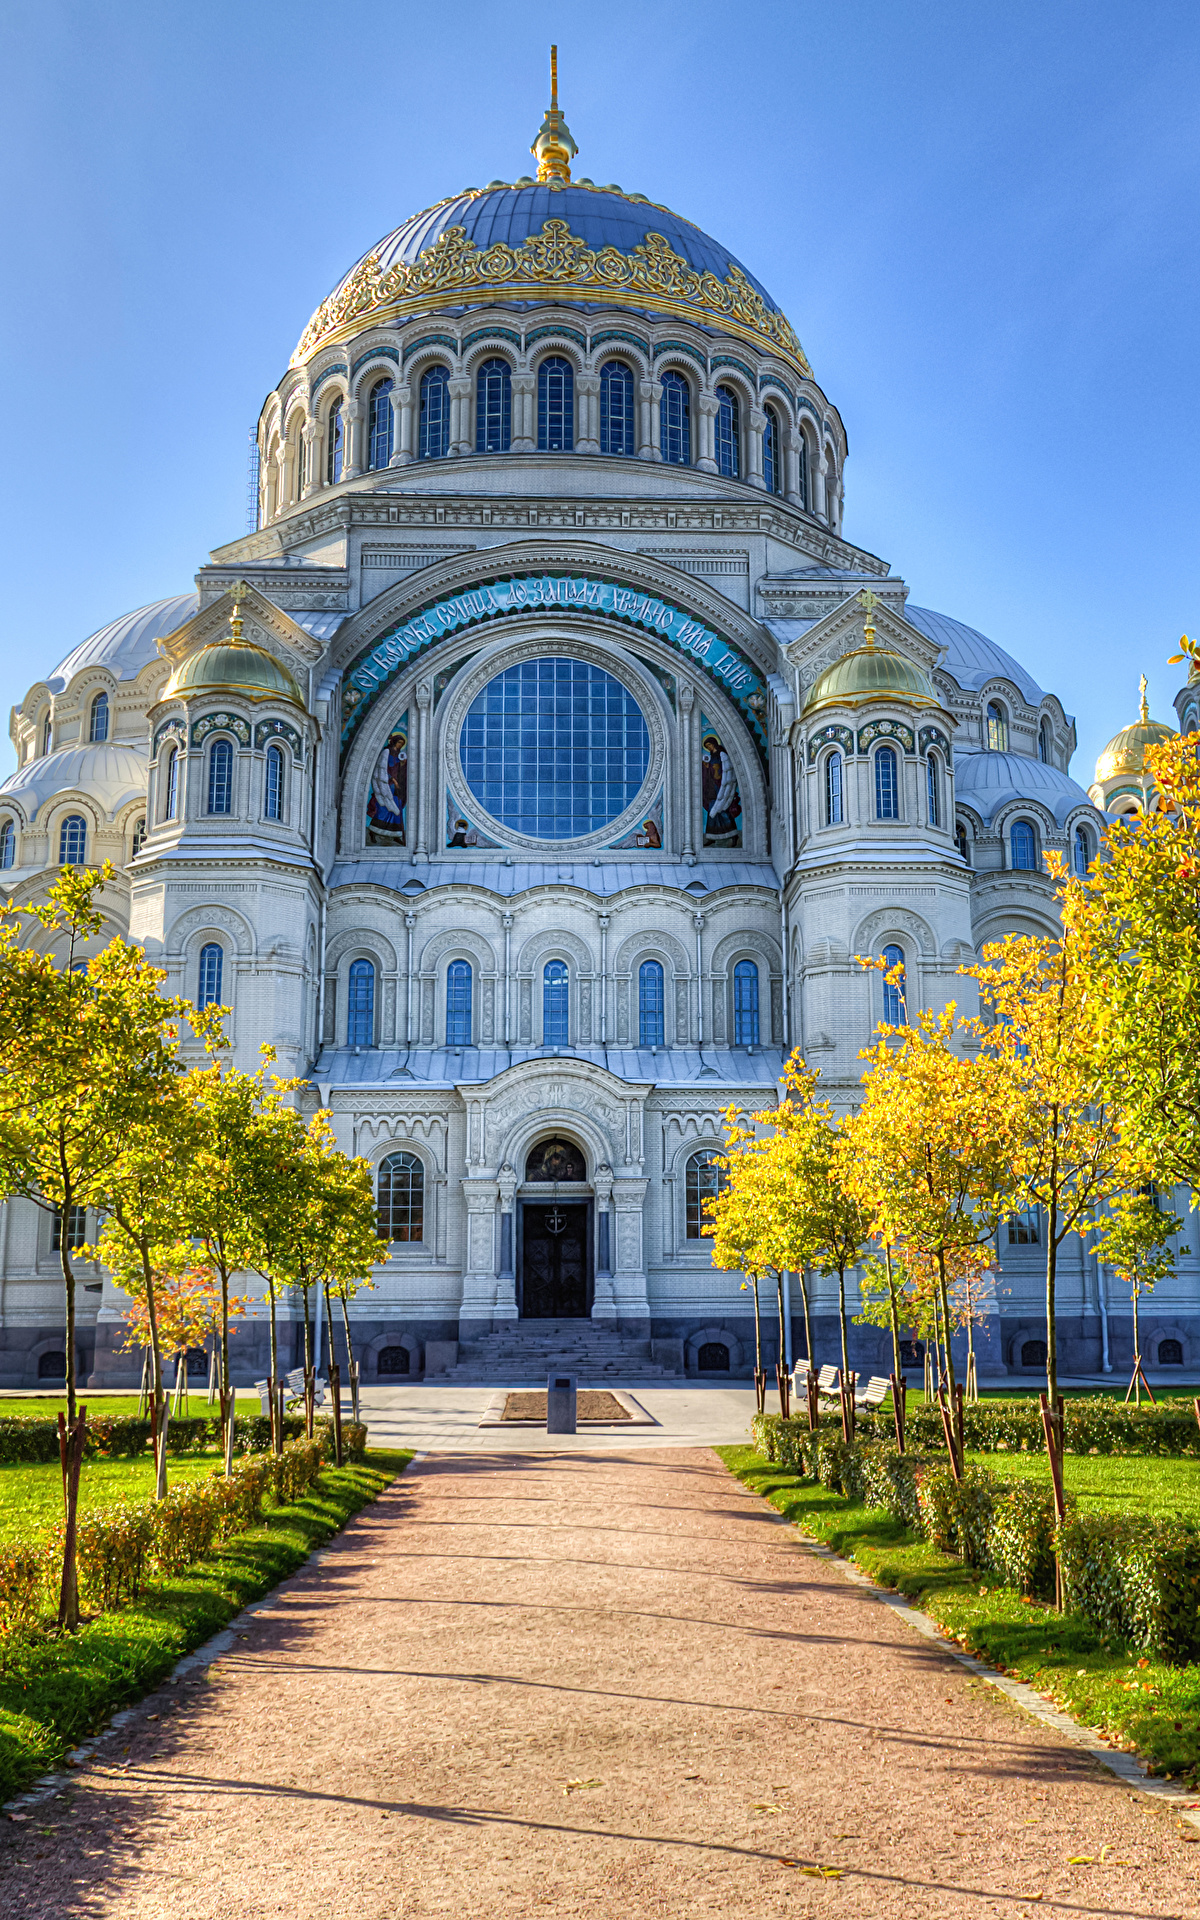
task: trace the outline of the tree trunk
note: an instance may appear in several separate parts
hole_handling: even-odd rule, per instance
[[[806,1264],[802,1269],[797,1270],[797,1277],[801,1291],[806,1343],[806,1355],[809,1367],[813,1366],[813,1348],[810,1318],[810,1309],[808,1285],[809,1268]]]
[[[1135,1285],[1132,1289],[1133,1336],[1135,1405],[1140,1407],[1140,1390],[1141,1368],[1139,1315],[1139,1288]]]
[[[69,1424],[73,1426],[76,1415],[77,1381],[76,1370],[76,1337],[75,1280],[68,1247],[71,1204],[68,1198],[59,1214],[60,1262],[65,1292],[65,1320],[67,1415]]]
[[[230,1389],[229,1344],[229,1277],[223,1254],[220,1260],[221,1294],[220,1369],[221,1418],[223,1425],[224,1472],[227,1478],[232,1476],[234,1437],[234,1397]]]
[[[751,1279],[754,1307],[755,1341],[755,1382],[757,1411],[762,1414],[765,1404],[765,1374],[762,1364],[762,1353],[759,1284],[758,1275],[752,1275]]]
[[[839,1310],[842,1374],[845,1379],[849,1374],[848,1360],[848,1336],[845,1295],[845,1266],[838,1266],[839,1294]]]
[[[790,1412],[789,1377],[787,1370],[786,1353],[785,1323],[782,1269],[776,1269],[777,1304],[779,1332],[778,1354],[776,1371],[782,1419],[788,1420]]]
[[[894,1373],[897,1378],[901,1375],[900,1336],[900,1324],[896,1289],[893,1277],[891,1252],[889,1246],[884,1247],[886,1277],[889,1299],[889,1310],[893,1348],[893,1359]]]
[[[273,1279],[267,1275],[269,1302],[269,1326],[270,1348],[269,1373],[269,1400],[272,1450],[277,1455],[281,1454],[283,1446],[282,1422],[279,1416],[278,1373],[278,1352],[276,1298]]]
[[[945,1361],[948,1399],[953,1419],[958,1467],[961,1471],[964,1452],[964,1427],[962,1409],[956,1389],[951,1339],[951,1326],[944,1247],[937,1249],[938,1282],[945,1346]]]
[[[147,1311],[150,1336],[151,1384],[156,1454],[156,1475],[155,1498],[162,1501],[167,1495],[167,1432],[170,1414],[169,1397],[164,1393],[161,1345],[157,1319],[153,1266],[147,1239],[143,1234],[139,1239],[139,1249],[146,1291]]]
[[[86,1406],[68,1425],[61,1411],[58,1416],[60,1458],[63,1481],[65,1519],[63,1561],[58,1619],[59,1629],[73,1631],[80,1625],[76,1548],[79,1478],[86,1432]]]
[[[353,1350],[347,1297],[345,1291],[339,1290],[339,1295],[342,1311],[347,1354],[347,1361],[352,1403],[352,1416],[355,1424],[359,1423],[359,1378]]]

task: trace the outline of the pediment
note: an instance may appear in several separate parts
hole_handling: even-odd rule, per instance
[[[159,649],[175,666],[207,646],[228,638],[235,599],[240,606],[245,639],[269,652],[302,677],[309,667],[323,659],[325,644],[315,639],[250,583],[234,582],[220,597],[208,603],[178,629],[158,641]]]
[[[875,606],[864,605],[865,589],[848,596],[784,649],[788,659],[798,671],[802,694],[807,691],[821,674],[843,656],[865,646],[868,620],[873,621],[875,645],[901,654],[931,673],[945,649],[906,621],[900,613],[874,595]]]

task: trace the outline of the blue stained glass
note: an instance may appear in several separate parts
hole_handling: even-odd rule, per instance
[[[0,869],[6,869],[11,868],[14,862],[16,838],[14,824],[11,819],[5,819],[0,828]]]
[[[664,1043],[664,972],[661,962],[645,961],[639,969],[639,1045],[643,1047],[662,1047]]]
[[[448,1047],[470,1046],[472,1039],[472,970],[469,962],[458,960],[452,962],[447,969],[446,988],[446,1043]]]
[[[757,1046],[759,1039],[759,973],[755,963],[743,960],[737,963],[734,972],[734,1046]]]
[[[892,748],[884,747],[877,752],[875,760],[876,816],[881,819],[894,819],[899,817],[898,800],[898,775],[896,754]]]
[[[200,950],[197,1007],[202,1009],[208,1005],[221,1003],[223,955],[222,947],[216,943],[208,943]]]
[[[674,370],[667,370],[662,377],[662,395],[660,403],[660,445],[662,462],[673,464],[691,464],[690,415],[690,391],[685,377]]]
[[[347,1045],[371,1047],[374,1037],[375,967],[369,960],[359,959],[351,964],[348,977],[347,1010]]]
[[[728,386],[719,386],[716,392],[718,410],[715,419],[715,456],[719,473],[727,477],[739,477],[739,406],[736,394]]]
[[[905,957],[903,950],[897,945],[891,944],[884,948],[883,956],[888,972],[894,972],[898,967],[901,971],[896,981],[890,981],[884,975],[883,996],[883,1016],[885,1023],[898,1026],[907,1024],[906,1013],[906,984],[904,971]]]
[[[930,825],[935,827],[940,825],[940,803],[937,762],[934,754],[930,753],[927,758],[927,783],[929,818]]]
[[[826,824],[841,824],[843,820],[843,763],[841,753],[835,750],[827,758],[825,768]]]
[[[369,466],[372,470],[386,468],[391,460],[393,448],[394,415],[390,397],[393,389],[393,380],[389,377],[380,380],[373,386],[369,399]]]
[[[629,367],[618,361],[609,361],[600,370],[600,447],[603,454],[633,457],[635,450],[634,377]]]
[[[561,961],[552,961],[545,966],[543,981],[543,1045],[569,1045],[569,980],[567,966]]]
[[[80,815],[68,815],[63,821],[60,829],[59,866],[83,866],[86,849],[86,820]]]
[[[765,411],[765,425],[763,431],[763,473],[766,490],[771,493],[780,493],[780,474],[779,455],[781,442],[778,417],[773,408],[767,407]]]
[[[449,371],[444,365],[431,366],[423,375],[420,383],[419,458],[440,458],[448,455],[450,420]]]
[[[559,657],[521,663],[502,672],[483,689],[468,710],[460,735],[460,758],[468,787],[487,812],[509,830],[534,839],[566,839],[599,832],[633,803],[647,775],[651,747],[645,720],[632,694],[614,677],[584,662]]]
[[[173,745],[168,751],[164,818],[174,818],[177,810],[178,796],[179,754]]]
[[[272,745],[267,751],[265,769],[265,817],[269,820],[278,821],[282,819],[283,796],[283,753],[278,746]]]
[[[219,738],[212,745],[209,756],[207,810],[209,814],[228,815],[232,809],[233,754],[231,744],[227,739]]]
[[[330,409],[327,424],[327,484],[336,484],[342,477],[344,450],[344,426],[341,400],[337,399]]]
[[[1027,822],[1019,820],[1013,824],[1010,836],[1012,868],[1019,870],[1034,870],[1037,865],[1036,839],[1033,828]]]
[[[484,362],[478,371],[476,405],[477,422],[476,451],[508,451],[511,443],[511,377],[508,363],[499,357]]]
[[[573,369],[568,361],[555,355],[542,362],[538,374],[538,450],[572,450],[574,443]]]

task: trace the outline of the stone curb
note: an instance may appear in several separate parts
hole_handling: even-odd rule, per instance
[[[854,1564],[773,1510],[771,1518],[794,1533],[814,1555],[837,1569],[848,1580],[866,1591],[878,1602],[886,1606],[917,1633],[939,1645],[943,1651],[971,1673],[1005,1695],[1034,1718],[1091,1755],[1126,1786],[1171,1809],[1183,1821],[1200,1831],[1200,1809],[1189,1811],[1189,1803],[1198,1796],[1184,1794],[1168,1782],[1149,1776],[1143,1763],[1132,1755],[1110,1749],[1095,1732],[1052,1706],[1028,1684],[1001,1673],[956,1646],[932,1618],[877,1583]]]
[[[0,1816],[12,1817],[11,1810],[35,1806],[53,1797],[75,1782],[79,1770],[106,1744],[149,1708],[158,1697],[168,1698],[164,1691],[199,1668],[208,1668],[232,1648],[238,1633],[262,1610],[285,1581],[280,1581],[241,1611],[226,1627],[181,1659],[161,1681],[137,1703],[114,1714],[104,1728],[69,1751],[67,1769],[43,1776],[26,1792],[0,1804]],[[289,1580],[329,1557],[329,1542],[315,1550],[284,1579]],[[415,1453],[397,1477],[397,1481],[427,1455]],[[373,1506],[385,1498],[397,1482],[391,1482],[367,1506]],[[349,1517],[338,1532],[368,1509],[363,1507]]]

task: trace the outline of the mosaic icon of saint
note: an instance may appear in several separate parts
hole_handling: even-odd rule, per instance
[[[373,828],[379,838],[394,844],[405,844],[405,832],[408,776],[407,737],[403,730],[391,734],[377,761],[367,806],[369,837]]]
[[[704,737],[701,774],[702,802],[705,812],[704,838],[706,844],[734,846],[740,844],[741,799],[732,762],[718,736],[708,732]]]

